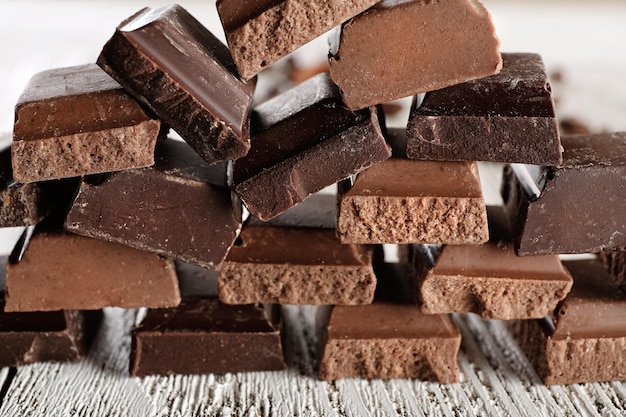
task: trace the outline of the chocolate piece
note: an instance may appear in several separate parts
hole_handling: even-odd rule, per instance
[[[172,309],[161,309],[149,310],[141,323],[133,330],[130,372],[133,376],[181,374],[197,374],[281,370],[286,367],[283,357],[277,310],[254,305],[230,306],[220,303],[216,297],[208,295],[205,289],[189,289],[183,282],[189,283],[200,280],[205,282],[214,281],[216,272],[205,269],[204,277],[199,267],[179,265],[177,269],[182,288],[187,287],[189,291],[179,306]]]
[[[249,148],[249,114],[255,81],[243,83],[238,76],[234,63],[227,48],[183,8],[176,4],[156,9],[145,8],[121,23],[112,37],[104,47],[97,61],[100,66],[123,85],[133,96],[151,109],[169,125],[209,164],[225,160],[236,159],[246,154]]]
[[[353,377],[374,378],[415,378],[446,383],[458,382],[457,355],[461,340],[460,332],[447,315],[424,315],[412,304],[401,303],[379,300],[370,305],[360,306],[333,306],[328,318],[320,319],[319,327],[323,329],[320,339],[323,352],[319,370],[320,379],[328,380]],[[401,273],[401,268],[386,269],[384,275]],[[394,278],[389,276],[380,276],[379,283]]]
[[[350,111],[342,103],[338,89],[326,74],[321,74],[256,107],[253,113],[253,124],[252,147],[248,155],[235,162],[234,169],[235,192],[239,195],[250,212],[260,220],[268,220],[292,207],[314,193],[389,157],[390,151],[381,133],[377,110],[373,108],[357,112]]]
[[[6,305],[4,311],[44,311],[80,309],[91,310],[112,306],[128,308],[149,307],[166,307],[178,305],[180,299],[173,262],[155,254],[138,250],[122,245],[72,234],[62,231],[59,220],[51,218],[39,224],[25,247],[18,243],[8,264]]]
[[[407,127],[407,154],[410,159],[457,161],[471,160],[521,163],[556,166],[562,162],[561,147],[549,80],[541,57],[537,54],[521,53],[513,54],[502,54],[503,68],[499,74],[467,82],[427,93],[420,105],[415,99]]]
[[[516,253],[522,255],[598,252],[602,250],[612,250],[626,248],[626,169],[626,132],[606,134],[565,136],[562,140],[564,151],[562,166],[551,169],[542,196],[535,201],[530,201],[522,195],[517,210],[518,220],[516,226]]]
[[[337,231],[343,243],[482,243],[488,239],[486,209],[481,189],[476,162],[442,162],[409,160],[396,153],[392,158],[369,168],[358,175],[351,187],[347,180],[340,186],[341,196]],[[403,130],[389,129],[389,140],[394,150],[403,148],[400,144],[405,140]]]
[[[373,248],[354,244],[343,245],[335,235],[334,222],[336,217],[335,208],[335,197],[331,195],[313,195],[305,202],[266,223],[251,218],[244,226],[240,236],[240,244],[233,247],[220,270],[219,285],[220,301],[231,304],[243,304],[256,302],[290,304],[369,304],[373,299],[376,281],[372,266]]]
[[[241,202],[231,198],[231,193],[227,186],[227,163],[208,166],[183,142],[167,139],[157,146],[154,167],[113,173],[99,183],[84,179],[64,226],[73,232],[92,237],[120,243],[139,249],[153,252],[210,268],[218,268],[237,236],[241,226]]]
[[[12,367],[39,362],[51,361],[56,362],[76,362],[81,360],[86,354],[96,329],[101,315],[100,311],[83,312],[74,310],[70,311],[35,312],[13,312],[7,313],[3,311],[3,302],[0,300],[0,367]],[[0,298],[4,296],[1,292]]]
[[[242,78],[249,79],[266,67],[317,37],[375,4],[381,0],[351,0],[333,1],[319,0],[315,1],[291,0],[217,0],[217,7],[231,52]]]
[[[626,327],[624,319],[626,312],[626,297],[615,285],[599,260],[595,259],[563,262],[574,278],[574,284],[571,292],[555,311],[553,318],[548,318],[542,321],[521,321],[512,323],[511,326],[520,346],[545,384],[562,384],[619,380],[626,380],[626,360],[624,353],[626,346]]]
[[[485,8],[476,0],[429,1],[417,0],[385,0],[376,6],[343,24],[330,40],[330,71],[332,78],[340,87],[346,105],[352,109],[358,109],[404,97],[438,89],[470,80],[498,73],[503,63],[498,51],[499,45],[491,19]]]
[[[606,266],[614,281],[622,291],[626,292],[626,250],[621,251],[601,252],[600,254]]]
[[[558,302],[566,296],[572,285],[572,278],[556,255],[537,256],[532,258],[515,256],[513,244],[505,241],[492,241],[482,245],[447,245],[436,252],[424,247],[416,246],[411,247],[411,265],[415,272],[409,279],[413,287],[422,312],[426,314],[462,313],[471,312],[486,318],[503,319],[517,319],[542,318],[550,314],[555,308]]]
[[[152,119],[132,98],[125,93],[119,84],[94,64],[43,71],[33,77],[19,99],[15,110],[14,141],[12,146],[13,174],[15,181],[27,183],[44,180],[78,176],[153,165],[154,148],[160,128],[160,121]]]

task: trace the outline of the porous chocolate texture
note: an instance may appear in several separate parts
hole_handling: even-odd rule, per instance
[[[407,156],[412,159],[429,160],[462,161],[467,160],[509,162],[555,166],[562,162],[562,152],[550,83],[541,57],[537,54],[521,53],[502,53],[503,67],[499,74],[470,81],[427,93],[421,102],[415,98],[407,127]]]
[[[397,129],[389,129],[388,138],[394,150],[394,156],[359,173],[353,182],[347,180],[340,184],[340,196],[337,231],[342,243],[443,243],[458,244],[467,243],[478,244],[488,240],[486,208],[479,179],[476,162],[445,162],[408,160],[405,156],[406,141],[404,131]]]
[[[156,9],[144,8],[121,23],[110,40],[105,45],[97,61],[100,66],[121,84],[128,92],[158,115],[170,126],[209,164],[220,161],[236,159],[246,154],[249,148],[249,113],[256,80],[244,82],[240,79],[228,48],[224,45],[183,8],[176,4]]]
[[[220,270],[219,283],[219,295],[222,302],[233,304],[243,304],[256,302],[290,304],[370,304],[377,284],[372,264],[374,249],[370,246],[354,244],[342,245],[335,233],[336,205],[334,195],[314,195],[301,204],[266,223],[250,218],[243,228],[237,244],[232,248]]]
[[[151,307],[168,307],[178,305],[180,298],[173,262],[156,254],[142,251],[118,244],[68,233],[61,228],[62,222],[55,218],[49,218],[37,226],[29,239],[27,233],[16,246],[7,266],[7,288],[5,311],[14,312],[68,310],[94,310],[109,306],[128,308]]]
[[[209,166],[184,142],[167,139],[157,146],[154,167],[113,173],[103,179],[91,178],[83,181],[65,222],[66,229],[82,235],[119,243],[210,268],[218,268],[241,229],[241,204],[238,199],[233,197],[227,185],[227,166],[225,162]]]
[[[520,346],[545,384],[563,384],[622,380],[626,380],[626,361],[623,353],[626,348],[626,327],[623,319],[626,312],[626,295],[617,288],[599,259],[563,262],[574,278],[574,285],[570,293],[557,308],[552,316],[542,320],[530,320],[514,321],[510,323],[511,329]]]
[[[563,136],[562,141],[564,147],[563,164],[550,170],[547,181],[538,200],[531,201],[523,194],[519,199],[515,228],[516,238],[516,254],[521,255],[556,254],[563,253],[595,253],[605,250],[626,249],[626,158],[626,132],[586,135]],[[523,192],[520,185],[519,194]]]
[[[346,0],[338,1],[316,0],[264,0],[260,1],[238,0],[218,0],[216,4],[233,58],[243,79],[249,79],[268,66],[315,38],[322,35],[334,27],[372,6],[381,0]]]
[[[318,325],[320,329],[321,362],[319,368],[319,377],[324,380],[331,380],[354,377],[371,378],[414,378],[445,383],[458,382],[457,355],[461,340],[460,332],[448,315],[426,315],[419,312],[415,305],[399,301],[397,295],[391,299],[382,297],[370,305],[358,306],[333,306],[328,314],[320,314]],[[389,265],[378,270],[380,284],[395,280],[395,275],[404,273],[400,266]],[[378,298],[383,292],[377,292]]]
[[[234,189],[251,213],[259,219],[266,221],[287,210],[316,192],[389,157],[391,153],[383,138],[379,122],[379,113],[374,107],[353,113],[343,105],[339,91],[326,74],[320,74],[282,94],[256,107],[252,115],[252,146],[249,154],[234,163]]]
[[[346,105],[352,109],[359,109],[396,99],[438,89],[473,79],[497,74],[503,64],[498,50],[499,43],[489,14],[482,4],[475,0],[456,0],[434,1],[412,0],[385,0],[343,24],[340,30],[331,35],[329,60],[331,76],[340,88]]]
[[[16,181],[25,183],[149,166],[154,163],[153,155],[161,123],[147,114],[138,103],[127,94],[118,83],[94,64],[48,70],[35,75],[30,81],[16,104],[12,151],[13,176]]]

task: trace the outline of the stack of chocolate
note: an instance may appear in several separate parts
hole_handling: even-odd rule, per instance
[[[557,254],[626,249],[625,181],[626,134],[560,138],[548,78],[537,54],[501,54],[488,12],[475,0],[420,1],[256,2],[217,0],[217,6],[228,41],[229,49],[180,6],[144,9],[120,23],[95,64],[46,71],[33,77],[17,104],[13,142],[3,146],[4,183],[0,216],[4,226],[31,225],[8,260],[5,301],[0,336],[25,352],[3,364],[12,365],[41,360],[74,360],[85,347],[92,311],[107,306],[150,308],[133,332],[131,374],[214,373],[283,369],[279,304],[332,305],[319,311],[321,379],[414,377],[441,382],[458,382],[456,358],[462,336],[449,314],[472,312],[487,318],[515,320],[514,328],[536,355],[538,369],[549,383],[574,382],[573,374],[590,381],[598,376],[575,368],[579,364],[620,369],[599,379],[626,378],[626,365],[616,354],[594,357],[582,347],[578,356],[564,353],[601,338],[603,352],[626,340],[615,320],[602,335],[589,334],[581,318],[599,314],[584,284],[591,268],[612,276],[597,260],[563,266]],[[318,75],[264,102],[253,103],[257,73],[332,27],[328,73]],[[502,206],[486,207],[475,160],[512,164],[504,173]],[[614,287],[610,306],[623,307],[624,252],[606,253],[605,259],[617,280],[593,286],[595,292]],[[414,95],[407,128],[387,129],[381,103]],[[385,261],[381,244],[397,245],[399,263]],[[27,332],[26,317],[33,313],[51,323]],[[338,182],[337,196],[317,192]],[[35,333],[40,347],[33,350],[26,336]],[[552,360],[569,369],[562,377]],[[251,215],[242,222],[242,201]],[[171,127],[184,141],[168,137]],[[618,317],[612,310],[601,318]]]

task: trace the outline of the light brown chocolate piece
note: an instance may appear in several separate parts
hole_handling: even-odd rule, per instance
[[[371,304],[376,286],[376,280],[372,266],[373,248],[361,245],[342,244],[336,236],[334,228],[335,210],[335,197],[330,195],[315,195],[266,224],[252,218],[245,224],[240,235],[240,244],[233,246],[221,268],[218,284],[220,301],[228,304],[267,303],[296,304]]]
[[[173,261],[155,254],[134,249],[123,245],[67,233],[47,222],[37,227],[24,250],[22,258],[18,260],[18,255],[23,248],[18,242],[7,268],[7,291],[5,311],[49,311],[65,309],[90,310],[111,306],[127,308],[152,307],[170,307],[178,305],[180,297]]]
[[[624,319],[626,315],[626,295],[619,290],[598,259],[563,262],[574,278],[574,285],[571,292],[555,311],[553,317],[541,321],[533,320],[514,321],[510,323],[511,329],[519,344],[539,375],[546,384],[562,384],[622,380],[626,380],[626,327]]]
[[[339,1],[317,0],[217,0],[217,8],[233,58],[243,79],[250,79],[260,71],[296,49],[377,3],[381,0],[343,0]]]
[[[390,132],[394,156],[361,172],[350,188],[349,181],[343,181],[337,228],[342,243],[438,243],[457,244],[470,243],[475,244],[487,241],[488,235],[486,208],[479,179],[476,162],[442,162],[409,160],[396,153],[397,142],[402,142],[403,133],[396,130]]]
[[[345,23],[331,40],[330,63],[331,76],[341,90],[346,105],[353,110],[363,108],[395,99],[433,90],[498,73],[503,65],[498,49],[499,44],[490,15],[478,0],[455,0],[435,1],[413,0],[386,0]]]
[[[12,150],[13,177],[16,181],[25,183],[150,166],[154,163],[154,149],[160,128],[160,121],[152,118],[126,93],[118,83],[94,64],[56,69],[42,72],[34,76],[19,99],[15,111],[16,117]]]

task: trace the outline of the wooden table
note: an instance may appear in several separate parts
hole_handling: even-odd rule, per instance
[[[193,376],[130,378],[127,373],[130,342],[129,331],[137,314],[136,310],[106,309],[105,320],[89,357],[80,364],[38,364],[0,371],[0,416],[237,416],[304,415],[369,416],[492,415],[497,416],[588,415],[593,416],[626,415],[626,383],[618,382],[549,387],[543,386],[525,358],[499,321],[484,320],[472,315],[454,316],[464,336],[459,359],[462,383],[443,385],[406,379],[369,381],[356,379],[322,382],[315,378],[315,338],[312,319],[315,308],[286,306],[284,310],[287,323],[287,356],[291,368],[283,372]],[[620,2],[534,1],[491,0],[485,2],[492,13],[502,41],[502,50],[541,52],[551,73],[560,72],[563,81],[553,82],[560,117],[576,117],[595,130],[626,130],[626,4]],[[150,2],[128,1],[89,2],[59,1],[0,1],[0,131],[10,130],[13,122],[12,108],[23,87],[35,72],[49,68],[93,62],[118,22]],[[189,1],[182,4],[221,37],[221,32],[212,1]],[[298,55],[301,61],[315,61],[324,57],[324,43],[321,39]],[[18,229],[0,231],[0,251],[9,251]]]

